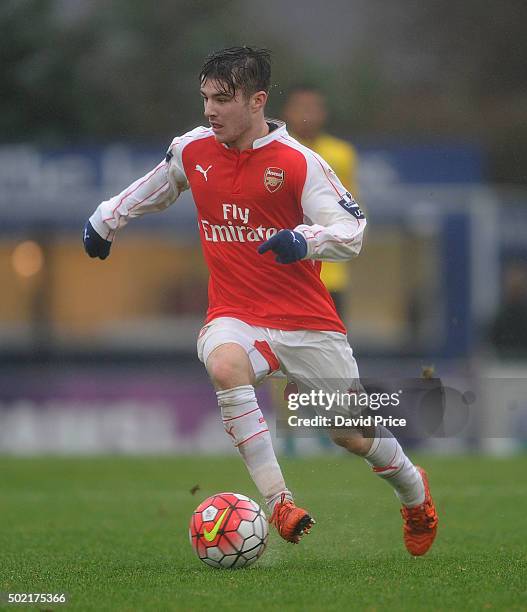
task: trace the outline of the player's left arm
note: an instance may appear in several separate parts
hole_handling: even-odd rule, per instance
[[[366,222],[364,214],[357,203],[327,163],[319,156],[311,152],[306,155],[307,172],[301,200],[305,223],[296,227],[292,230],[302,235],[306,241],[307,251],[304,258],[325,261],[339,261],[348,260],[358,255],[361,250]]]
[[[278,263],[289,264],[304,259],[309,259],[333,262],[348,260],[358,255],[361,249],[366,220],[361,209],[330,167],[321,157],[310,151],[305,154],[307,165],[306,176],[300,199],[304,215],[304,223],[294,228],[282,230],[261,245],[258,249],[260,255],[272,250]]]

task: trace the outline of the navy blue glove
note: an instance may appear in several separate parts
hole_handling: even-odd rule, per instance
[[[276,260],[279,263],[286,264],[295,262],[304,258],[307,253],[307,243],[303,235],[292,230],[282,230],[258,247],[258,253],[261,254],[271,250],[277,255]]]
[[[111,242],[104,239],[95,231],[89,220],[84,227],[83,240],[85,250],[88,255],[93,258],[98,257],[102,260],[106,259],[110,252]]]

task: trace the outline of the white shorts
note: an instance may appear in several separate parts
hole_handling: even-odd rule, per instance
[[[286,331],[249,325],[237,319],[228,317],[220,317],[205,325],[199,333],[197,344],[198,357],[205,365],[212,350],[225,343],[236,343],[243,347],[247,353],[253,367],[257,385],[266,377],[280,370],[287,376],[288,380],[296,383],[301,387],[315,388],[330,392],[337,391],[346,392],[352,390],[359,390],[359,370],[352,351],[345,335],[339,332],[306,330]]]

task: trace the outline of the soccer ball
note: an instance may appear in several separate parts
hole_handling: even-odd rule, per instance
[[[246,496],[235,493],[228,492],[215,494],[203,501],[196,509],[191,518],[189,529],[189,535],[190,541],[198,557],[209,566],[216,568],[239,568],[251,566],[263,553],[266,547],[268,538],[268,523],[264,513],[258,504]]]

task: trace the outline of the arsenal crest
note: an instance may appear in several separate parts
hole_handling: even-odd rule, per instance
[[[271,193],[273,193],[280,189],[283,185],[285,177],[285,170],[275,167],[270,167],[265,170],[264,177],[264,184],[267,190]]]

